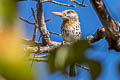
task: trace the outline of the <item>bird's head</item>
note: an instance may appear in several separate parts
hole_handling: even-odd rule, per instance
[[[75,10],[69,9],[67,10],[65,10],[61,12],[52,12],[54,15],[59,16],[64,20],[71,20],[78,21],[78,16],[77,12],[73,11]]]

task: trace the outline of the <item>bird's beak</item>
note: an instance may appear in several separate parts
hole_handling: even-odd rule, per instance
[[[57,16],[62,16],[64,15],[60,12],[53,12],[51,13]]]

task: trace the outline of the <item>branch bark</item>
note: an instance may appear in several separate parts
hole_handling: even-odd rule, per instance
[[[25,18],[19,17],[19,19],[29,24],[35,25],[35,23],[29,21],[24,19]]]
[[[107,9],[106,10],[106,6],[105,6],[103,1],[101,0],[90,0],[90,1],[98,16],[100,20],[103,25],[103,26],[105,29],[106,36],[106,40],[107,40],[109,45],[109,49],[113,49],[117,51],[120,51],[120,27],[119,23],[116,22],[110,15]]]
[[[84,2],[84,0],[82,2],[82,3],[79,2],[75,0],[70,0],[70,1],[75,3],[79,5],[80,6],[84,7],[88,7],[88,5],[83,4]]]
[[[52,43],[52,45],[47,46],[49,45],[43,46],[42,43],[38,43],[36,42],[34,43],[28,40],[23,40],[27,45],[27,43],[30,44],[39,45],[40,46],[39,51],[37,47],[27,47],[26,50],[31,51],[29,52],[38,54],[42,52],[42,53],[46,53],[51,51],[62,46],[63,45],[68,45],[68,43],[64,44],[66,43],[63,44],[63,42],[59,42],[51,41]],[[85,37],[84,39],[89,41],[90,43],[94,43],[98,41],[106,36],[105,33],[105,29],[103,28],[98,28],[97,32],[95,34]],[[69,45],[70,45],[70,44],[69,43]]]
[[[96,33],[90,36],[85,37],[84,39],[90,41],[88,42],[92,43],[96,42],[105,37],[105,29],[103,28],[98,28]]]
[[[51,40],[49,36],[49,32],[47,30],[45,22],[44,17],[42,6],[42,3],[38,0],[37,9],[37,16],[39,29],[41,34],[42,38],[43,45],[49,45],[47,44],[51,42]]]
[[[38,26],[37,23],[38,23],[37,19],[35,15],[35,13],[33,9],[34,8],[31,8],[32,14],[34,18],[35,22],[35,25],[33,26],[35,26],[33,35],[32,40],[35,41],[36,40],[37,30]]]
[[[31,57],[25,58],[26,61],[30,61],[37,62],[48,62],[48,59],[43,58],[39,58],[33,57],[35,58]]]
[[[77,7],[74,5],[66,4],[58,2],[51,0],[44,0],[46,1],[41,1],[41,3],[49,2],[59,5],[70,7]]]

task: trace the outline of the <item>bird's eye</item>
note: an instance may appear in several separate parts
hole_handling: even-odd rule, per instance
[[[67,14],[71,13],[71,11],[68,11]]]

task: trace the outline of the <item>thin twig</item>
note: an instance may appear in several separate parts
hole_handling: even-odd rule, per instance
[[[48,54],[45,55],[35,56],[35,58],[43,58],[48,57]]]
[[[80,6],[84,7],[88,7],[88,5],[86,5],[75,0],[70,0],[70,1],[75,3],[79,5]]]
[[[35,21],[37,24],[37,19],[35,15],[35,13],[33,9],[34,8],[31,8],[32,14]]]
[[[33,14],[28,17],[30,18],[34,15]],[[34,11],[37,12],[37,10]]]
[[[35,41],[37,33],[37,26],[35,25],[33,36],[32,40]]]
[[[54,34],[59,36],[63,35],[58,33],[53,32],[49,32],[49,33]]]
[[[38,29],[37,25],[33,25],[35,26],[33,36],[32,40],[35,41],[37,33],[37,27]],[[35,24],[37,24],[37,17],[36,19],[35,13],[33,9],[34,8],[31,8],[32,14],[35,21]]]
[[[19,19],[29,24],[35,25],[35,23],[31,22],[20,17],[19,18]]]
[[[47,19],[47,20],[44,21],[47,22],[51,21],[51,19]]]
[[[79,64],[76,65],[88,71],[89,73],[90,71],[90,69],[86,67]]]
[[[32,40],[33,41],[35,42],[37,34],[37,27],[38,29],[37,25],[33,25],[35,26],[33,35]],[[35,21],[35,24],[37,24],[37,19],[35,15],[35,13],[33,9],[34,8],[31,8],[32,14]],[[29,72],[30,71],[31,71],[34,59],[35,55],[36,54],[34,54],[30,68]]]
[[[26,61],[30,61],[33,60],[33,62],[48,62],[48,59],[42,58],[34,58],[34,61],[33,58],[27,57],[29,58],[25,58]]]
[[[35,57],[35,53],[32,59],[32,60],[29,71],[30,72],[32,68],[33,62]]]
[[[36,58],[44,58],[48,57],[48,54],[45,54],[45,55],[33,56],[31,56],[27,57],[32,59],[33,57]]]
[[[19,17],[19,19],[29,24],[36,25],[36,23],[32,22],[29,21],[21,17]],[[51,19],[47,19],[47,20],[44,21],[47,22],[51,21]]]
[[[74,5],[66,4],[58,2],[51,0],[44,0],[46,1],[41,1],[41,3],[49,2],[60,5],[70,7],[77,7]]]

